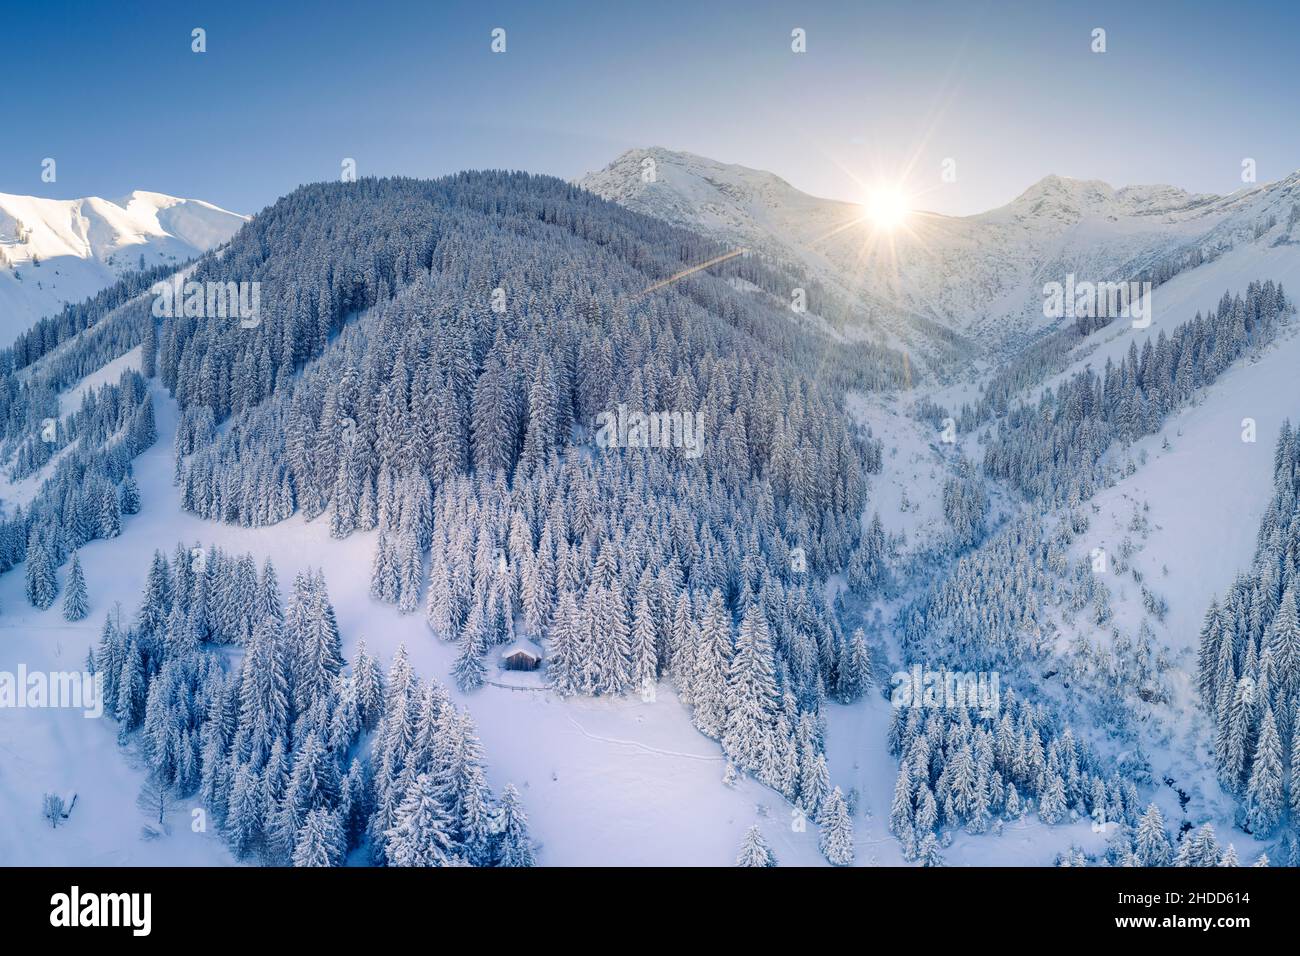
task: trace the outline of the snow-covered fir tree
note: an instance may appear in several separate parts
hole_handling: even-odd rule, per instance
[[[747,831],[736,860],[736,866],[741,867],[773,867],[777,865],[776,858],[757,825],[753,825]]]
[[[71,622],[79,621],[85,619],[89,612],[89,600],[83,571],[78,557],[74,554],[70,562],[65,586],[62,610],[64,619]]]

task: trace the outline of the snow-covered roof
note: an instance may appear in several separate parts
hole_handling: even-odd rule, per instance
[[[536,660],[542,660],[542,651],[540,647],[530,640],[522,639],[514,642],[503,649],[500,655],[502,659],[507,659],[518,654],[523,654]]]

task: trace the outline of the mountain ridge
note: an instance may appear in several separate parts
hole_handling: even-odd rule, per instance
[[[250,218],[206,202],[136,189],[117,201],[94,196],[62,200],[0,192],[0,331],[10,338],[68,303],[84,300],[117,280],[123,273],[139,267],[184,261],[225,242]]]
[[[1292,242],[1291,206],[1300,203],[1300,173],[1223,196],[1193,193],[1165,184],[1114,187],[1101,181],[1047,175],[1006,204],[978,214],[959,217],[916,211],[893,233],[875,229],[856,204],[804,194],[773,173],[656,147],[625,151],[608,166],[578,179],[577,184],[607,199],[704,234],[800,266],[856,304],[866,324],[924,352],[929,322],[1000,352],[1056,327],[1042,312],[1042,285],[1071,273],[1097,281],[1131,280],[1144,273],[1167,275],[1244,242]]]

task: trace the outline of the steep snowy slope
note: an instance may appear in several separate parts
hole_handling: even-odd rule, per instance
[[[1132,506],[1116,507],[1117,501],[1148,500],[1151,504],[1153,529],[1143,551],[1133,562],[1148,575],[1161,576],[1161,565],[1169,564],[1172,586],[1188,600],[1171,600],[1170,633],[1181,636],[1175,647],[1195,646],[1195,634],[1212,591],[1225,587],[1234,571],[1249,564],[1272,476],[1273,448],[1283,418],[1300,419],[1300,377],[1295,376],[1300,346],[1294,333],[1288,333],[1254,360],[1241,361],[1197,395],[1195,404],[1172,415],[1161,432],[1138,441],[1131,455],[1149,454],[1149,463],[1093,497],[1104,517],[1115,505],[1113,524],[1105,516],[1095,531],[1111,537],[1088,545],[1116,545],[1130,516]],[[1121,320],[1095,332],[1075,346],[1069,366],[1021,394],[1020,399],[1035,402],[1044,389],[1057,387],[1086,367],[1101,369],[1109,361],[1119,363],[1133,345],[1140,351],[1146,343],[1215,308],[1224,294],[1244,294],[1250,282],[1268,280],[1280,283],[1290,296],[1300,285],[1300,242],[1289,241],[1282,221],[1255,245],[1233,249],[1214,261],[1182,273],[1154,291],[1151,325],[1143,330]],[[1251,418],[1257,426],[1255,442],[1242,442],[1242,418]]]
[[[251,529],[207,522],[183,511],[172,479],[171,442],[177,419],[175,402],[153,383],[160,440],[134,462],[146,509],[125,523],[121,537],[93,542],[80,551],[90,596],[90,617],[72,625],[61,618],[59,606],[40,612],[26,604],[20,572],[0,576],[0,670],[78,670],[116,598],[130,617],[141,596],[153,548],[168,550],[178,541],[208,543],[272,560],[284,581],[310,565],[324,570],[345,640],[344,655],[353,659],[359,637],[385,665],[403,641],[417,673],[442,680],[457,703],[469,709],[485,745],[490,782],[496,789],[511,781],[520,789],[542,865],[730,865],[749,825],[758,824],[782,865],[824,865],[815,824],[794,828],[788,803],[746,776],[733,787],[722,785],[724,761],[716,743],[700,734],[671,690],[663,689],[654,703],[633,695],[618,700],[561,699],[549,692],[498,686],[519,675],[492,674],[492,684],[465,695],[446,679],[456,648],[431,638],[421,616],[403,615],[368,596],[367,574],[374,533],[335,542],[325,521],[304,522],[300,516],[270,528]],[[114,720],[85,718],[75,710],[11,710],[0,728],[0,751],[9,770],[0,773],[0,817],[32,823],[0,830],[0,864],[232,866],[235,861],[215,831],[195,832],[191,822],[199,798],[176,801],[168,816],[169,833],[146,839],[141,830],[150,820],[136,802],[146,777],[134,750],[118,747]],[[884,743],[891,707],[873,693],[853,706],[829,705],[830,766],[833,784],[859,790],[862,805],[855,823],[856,866],[903,865],[898,843],[887,829],[895,766]],[[1005,837],[959,834],[948,855],[952,862],[979,865],[1046,865],[1072,842],[1099,852],[1103,841],[1085,823],[1050,829],[1031,819],[1010,826]],[[55,829],[37,824],[41,795],[48,791],[79,798],[68,823]],[[138,368],[138,348],[112,365]]]
[[[545,864],[727,864],[748,826],[757,822],[783,864],[819,864],[816,828],[792,829],[790,803],[748,777],[724,787],[722,750],[692,726],[689,712],[664,681],[656,703],[638,696],[563,699],[508,674],[490,658],[487,686],[451,695],[473,715],[484,742],[493,789],[519,785]],[[1142,441],[1150,459],[1135,475],[1095,495],[1091,529],[1075,543],[1075,559],[1097,544],[1116,551],[1136,500],[1150,500],[1152,529],[1133,561],[1151,587],[1170,599],[1171,615],[1158,637],[1175,650],[1195,640],[1192,631],[1209,597],[1248,561],[1278,421],[1299,398],[1293,382],[1297,338],[1286,333],[1257,363],[1233,367],[1167,423],[1168,453],[1157,436]],[[309,522],[299,513],[270,527],[246,528],[206,521],[182,509],[170,451],[179,414],[176,402],[153,381],[159,440],[133,463],[145,509],[124,522],[121,537],[88,542],[79,553],[90,589],[91,617],[78,625],[64,623],[57,609],[34,611],[23,596],[23,571],[0,576],[0,607],[5,608],[0,670],[76,668],[114,599],[133,614],[153,547],[169,550],[180,538],[270,557],[284,582],[309,563],[324,569],[350,658],[361,636],[383,661],[404,641],[417,672],[450,684],[457,648],[431,634],[424,618],[371,597],[367,572],[378,534],[360,529],[343,541],[333,539],[328,515]],[[144,775],[113,743],[113,722],[26,713],[0,735],[0,749],[20,772],[0,774],[0,812],[16,819],[32,819],[44,791],[81,794],[76,815],[58,831],[37,827],[0,835],[0,861],[232,863],[221,840],[188,829],[189,803],[177,808],[168,837],[142,841],[135,797]],[[884,442],[884,472],[871,478],[865,517],[878,510],[888,532],[907,532],[909,555],[946,531],[940,493],[956,456],[914,412],[916,401],[933,393],[926,388],[851,397],[848,408]],[[1205,232],[1241,242],[1209,263],[1182,272],[1156,291],[1154,323],[1145,331],[1117,321],[1088,337],[1073,354],[1072,372],[1182,322],[1258,277],[1282,281],[1289,291],[1300,286],[1300,243],[1292,243],[1285,216],[1260,234],[1233,212]],[[884,744],[891,708],[873,691],[850,705],[826,704],[826,754],[832,784],[859,791],[853,837],[858,865],[905,863],[889,825],[897,763]],[[975,837],[959,830],[943,855],[949,864],[1010,863],[1041,865],[1074,843],[1098,855],[1106,842],[1085,820],[1047,828],[1032,817]],[[1158,726],[1143,738],[1157,776],[1167,771],[1193,794],[1186,818],[1198,824],[1209,818],[1246,853],[1222,800],[1193,777],[1195,732],[1189,721],[1185,735],[1163,744]],[[90,386],[115,381],[122,369],[139,367],[138,347],[60,389],[59,410],[67,415]],[[1182,202],[1161,191],[1110,193],[1100,186],[1086,188],[1080,204],[1100,209]],[[1117,623],[1131,634],[1142,614],[1137,585],[1112,575]],[[1259,444],[1232,452],[1246,414],[1259,420]],[[1083,215],[1068,193],[1041,199],[1064,217]],[[1245,515],[1238,527],[1223,504],[1239,487]],[[1168,821],[1180,819],[1174,791],[1157,787]],[[961,435],[958,448],[978,462],[978,435]],[[726,285],[756,299],[767,294],[737,278]],[[778,197],[789,187],[774,178],[759,192]],[[0,489],[10,505],[26,498],[15,489]],[[226,260],[238,253],[248,234],[228,247]],[[775,208],[758,202],[755,222]]]
[[[1300,359],[1300,331],[1293,318],[1271,345],[1234,363],[1219,378],[1198,390],[1192,403],[1173,412],[1157,433],[1111,452],[1120,463],[1131,458],[1136,470],[1095,494],[1084,507],[1089,527],[1072,543],[1071,561],[1088,563],[1100,548],[1107,556],[1096,579],[1107,588],[1113,618],[1102,626],[1086,613],[1065,624],[1056,644],[1064,653],[1078,638],[1113,650],[1118,634],[1130,642],[1146,627],[1170,663],[1170,699],[1145,706],[1140,739],[1155,779],[1173,781],[1154,793],[1167,821],[1198,826],[1208,820],[1246,856],[1274,847],[1256,843],[1234,826],[1234,804],[1214,780],[1211,733],[1198,707],[1195,672],[1200,627],[1213,596],[1221,597],[1238,573],[1249,569],[1262,514],[1269,504],[1276,442],[1283,420],[1300,421],[1300,381],[1294,372]],[[1067,368],[1021,392],[1017,400],[1035,403],[1045,388],[1053,389],[1088,366],[1098,369],[1185,323],[1214,309],[1225,292],[1242,296],[1255,280],[1273,280],[1289,291],[1300,285],[1300,245],[1290,241],[1284,219],[1258,238],[1175,277],[1154,291],[1151,327],[1137,330],[1128,322],[1117,322],[1095,332],[1076,345]],[[1163,621],[1144,604],[1144,589],[1168,604]]]
[[[840,263],[841,248],[858,248],[870,232],[862,221],[862,209],[854,204],[808,196],[771,173],[679,152],[655,148],[626,151],[605,169],[584,176],[578,184],[605,198],[726,243],[751,250],[802,272],[823,285],[840,307],[856,316],[867,331],[880,336],[891,346],[923,347],[928,344],[919,332],[926,324],[894,300],[877,294],[866,280],[866,270]]]
[[[57,311],[63,304],[85,299],[114,282],[123,272],[160,263],[179,262],[226,242],[248,218],[204,202],[137,190],[121,200],[111,201],[95,197],[73,200],[57,200],[0,193],[0,336],[7,341],[40,318]]]
[[[1283,420],[1300,421],[1300,330],[1292,329],[1254,361],[1240,362],[1200,393],[1195,404],[1170,417],[1162,431],[1135,444],[1133,457],[1146,453],[1148,463],[1093,498],[1099,514],[1087,537],[1089,545],[1115,549],[1126,534],[1134,503],[1150,503],[1150,530],[1131,562],[1168,599],[1167,640],[1173,651],[1197,648],[1199,628],[1212,596],[1226,589],[1238,571],[1248,568],[1272,482],[1274,446]],[[1243,248],[1173,280],[1156,292],[1152,328],[1139,333],[1126,324],[1096,333],[1079,351],[1087,354],[1048,385],[1075,372],[1086,363],[1098,369],[1110,358],[1118,361],[1134,339],[1138,345],[1212,308],[1225,291],[1242,294],[1253,279],[1274,279],[1289,291],[1300,286],[1300,245],[1276,245],[1261,254]],[[1255,425],[1253,440],[1242,440],[1245,418]],[[1129,587],[1129,598],[1138,599],[1136,587]]]
[[[520,787],[547,862],[729,862],[763,803],[786,828],[770,835],[782,860],[817,860],[815,827],[791,831],[783,797],[748,780],[729,790],[721,781],[724,763],[719,746],[695,729],[665,683],[657,703],[647,705],[637,693],[617,699],[563,701],[543,693],[489,685],[462,695],[480,727],[494,782],[513,781]],[[363,634],[384,660],[405,639],[418,672],[447,682],[457,650],[423,619],[372,599],[366,570],[378,534],[361,528],[348,541],[336,542],[332,520],[305,521],[301,513],[256,530],[211,523],[179,510],[183,492],[175,486],[169,451],[178,416],[177,403],[161,391],[170,360],[160,357],[153,406],[159,439],[133,462],[144,510],[122,522],[122,534],[84,541],[78,559],[86,571],[94,621],[119,598],[129,619],[140,593],[149,553],[177,541],[243,542],[291,576],[308,560],[324,565],[349,655]],[[108,791],[94,787],[92,730],[29,718],[18,735],[0,734],[0,743],[31,768],[22,778],[6,778],[0,795],[15,818],[32,818],[44,790],[78,791],[103,814],[84,835],[101,839],[77,846],[65,840],[75,829],[0,837],[0,857],[10,859],[85,859],[85,852],[121,852],[142,860],[133,801],[139,778],[120,777]],[[294,258],[318,209],[311,192],[331,192],[346,216],[369,215],[376,243],[396,234],[390,208],[422,198],[425,208],[409,214],[412,230],[460,229],[470,243],[492,234],[492,222],[459,197],[462,179],[440,183],[364,182],[351,191],[339,186],[308,187],[283,203],[303,217],[300,224],[272,216],[254,222],[218,257],[201,260],[200,278],[227,268],[240,275],[250,261],[303,280]],[[594,298],[614,301],[625,287],[633,293],[713,249],[707,242],[681,249],[682,233],[551,181],[484,175],[482,185],[515,197],[520,222],[532,228],[533,192],[581,205],[573,211],[601,217],[644,244],[644,274],[594,248],[590,263],[544,263],[539,275],[619,277],[620,288]],[[15,639],[0,644],[0,666],[50,669],[63,662],[81,660],[95,630],[74,625],[61,634],[57,611],[32,611],[23,596],[24,574],[0,575],[6,619],[18,625]],[[756,340],[738,340],[727,354],[753,350],[755,361],[773,361],[758,345],[758,334],[769,334],[817,373],[857,381],[788,324],[785,313],[739,297],[728,284],[712,277],[674,286],[664,297],[696,288],[724,299]],[[357,291],[335,297],[340,336],[322,336],[320,362],[402,368],[349,350],[398,338],[386,326],[367,339],[357,333],[395,317],[381,301],[355,315]],[[64,348],[104,359],[58,387],[61,402],[135,360],[141,350],[117,349],[138,339],[151,318],[146,311],[122,318],[115,346],[96,353],[82,342]],[[531,236],[468,256],[467,261],[504,263],[574,245],[557,227],[547,226],[545,240]],[[410,283],[411,315],[437,316],[437,302],[475,293],[462,274],[447,274],[445,295],[427,289],[428,273]],[[243,348],[268,335],[266,328],[214,323],[206,330]],[[686,304],[682,352],[701,355],[689,338],[714,320],[697,305]],[[431,240],[425,247],[406,240],[418,253],[401,260],[442,264]],[[310,387],[286,366],[281,391]],[[473,332],[494,314],[482,303],[465,331]],[[278,253],[270,263],[255,233],[266,230]],[[62,363],[69,355],[50,353],[37,360],[42,367]],[[717,335],[729,342],[739,333],[718,321]],[[268,447],[279,458],[288,444],[276,435]],[[495,281],[511,289],[523,286],[508,272]],[[546,348],[558,352],[554,326],[547,325]],[[356,243],[341,240],[332,254],[350,254]],[[190,378],[178,358],[174,386]],[[499,682],[495,652],[483,664]],[[805,457],[816,455],[812,438],[800,442]],[[382,395],[384,388],[367,384],[363,397]],[[385,276],[372,291],[377,296],[392,286]],[[39,568],[43,559],[28,551],[28,566]],[[813,439],[831,430],[818,419]],[[419,381],[413,394],[430,393]],[[516,213],[496,211],[502,221]]]
[[[581,178],[581,186],[632,208],[777,258],[801,264],[817,277],[856,296],[866,319],[890,325],[892,318],[916,316],[987,343],[1013,349],[1028,335],[1055,324],[1043,316],[1043,284],[1075,273],[1081,281],[1128,280],[1160,266],[1174,268],[1199,255],[1209,258],[1227,247],[1275,240],[1277,230],[1262,238],[1256,233],[1280,222],[1283,241],[1291,241],[1291,208],[1300,202],[1300,172],[1276,183],[1241,190],[1229,196],[1194,195],[1170,186],[1135,186],[1117,189],[1101,182],[1048,176],[1006,206],[966,218],[913,211],[899,229],[883,233],[853,204],[807,196],[773,174],[653,147],[628,151],[606,168]]]
[[[552,694],[490,685],[473,694],[462,694],[446,679],[456,648],[431,638],[421,616],[402,615],[369,597],[366,573],[373,533],[343,542],[331,540],[327,522],[295,519],[270,528],[247,529],[206,522],[182,511],[171,478],[170,438],[177,419],[175,403],[154,383],[160,440],[134,463],[146,510],[125,524],[121,537],[89,544],[80,553],[90,592],[91,614],[83,623],[65,623],[57,607],[37,612],[23,598],[21,572],[0,576],[0,605],[7,609],[0,631],[0,671],[78,670],[114,600],[121,598],[126,616],[135,613],[153,548],[198,541],[270,558],[287,581],[310,563],[326,574],[350,659],[361,636],[384,664],[404,641],[416,672],[445,682],[458,703],[470,709],[486,747],[492,785],[518,785],[545,865],[729,865],[749,825],[759,823],[783,864],[818,865],[816,826],[797,833],[790,826],[788,805],[777,795],[747,778],[731,789],[721,783],[724,762],[716,744],[696,731],[683,708],[667,690],[650,704],[633,695],[621,700],[562,700]],[[165,836],[143,840],[140,829],[150,821],[135,802],[145,778],[132,751],[116,746],[116,723],[70,710],[10,710],[0,728],[0,753],[8,770],[0,774],[0,816],[32,824],[0,831],[0,863],[7,865],[231,865],[234,861],[217,835],[192,831],[190,812],[199,800],[177,801]],[[36,825],[41,795],[48,791],[79,798],[69,822],[56,830]],[[883,845],[869,848],[863,832],[860,861],[897,862],[896,847],[880,823],[873,837]],[[887,810],[889,791],[884,783],[871,796]],[[139,366],[138,348],[113,365]]]
[[[836,229],[856,224],[863,212],[851,203],[822,199],[804,194],[774,174],[737,165],[725,164],[691,154],[655,148],[628,151],[604,169],[581,178],[580,185],[612,201],[707,234],[724,236],[739,244],[791,261],[813,265],[824,264],[818,239]]]

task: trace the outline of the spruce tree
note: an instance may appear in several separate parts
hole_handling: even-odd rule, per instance
[[[927,832],[922,840],[918,849],[918,859],[922,867],[941,867],[944,862],[939,841],[933,832]]]
[[[120,496],[120,514],[133,515],[140,513],[141,508],[141,501],[139,488],[132,474],[128,472],[123,480]]]
[[[736,861],[736,867],[773,867],[777,865],[776,859],[770,847],[763,837],[760,828],[756,825],[752,825],[747,831]]]
[[[853,825],[844,798],[839,788],[835,787],[825,802],[820,818],[819,848],[827,860],[833,865],[842,866],[852,864],[854,857]]]
[[[770,632],[766,621],[756,605],[751,605],[746,612],[738,632],[734,652],[730,662],[724,704],[726,714],[722,739],[724,752],[739,766],[748,770],[758,770],[766,753],[774,747],[772,738],[776,696]]]
[[[1259,838],[1266,838],[1282,819],[1286,808],[1284,792],[1283,750],[1271,709],[1265,709],[1245,797],[1244,807],[1246,824],[1252,834]]]
[[[1157,806],[1153,803],[1148,806],[1137,829],[1135,851],[1141,866],[1154,867],[1168,866],[1172,857],[1172,851],[1161,813]]]
[[[581,616],[573,592],[566,589],[561,593],[548,635],[546,673],[549,684],[561,697],[568,696],[578,693],[580,677],[578,655],[581,642]]]
[[[476,628],[467,626],[460,642],[459,652],[453,665],[453,676],[458,687],[463,691],[469,692],[482,686],[486,678],[487,670],[483,657],[482,643]]]
[[[292,856],[292,864],[296,867],[330,867],[342,865],[344,856],[344,837],[335,813],[321,806],[309,811],[296,836]]]
[[[497,865],[505,867],[530,867],[536,865],[527,826],[527,817],[521,805],[518,792],[513,784],[507,784],[503,792],[498,822],[499,834],[496,845],[496,857]]]
[[[89,605],[86,585],[78,555],[74,553],[71,560],[64,592],[63,611],[63,616],[66,621],[73,622],[83,620],[89,612]]]
[[[726,718],[726,684],[733,650],[730,619],[724,608],[721,592],[715,589],[712,593],[700,627],[700,641],[696,653],[694,673],[691,680],[691,698],[694,702],[693,718],[698,729],[707,736],[718,738],[722,735]]]
[[[638,594],[635,608],[631,638],[632,652],[632,670],[631,677],[634,690],[643,695],[651,694],[658,677],[658,663],[657,636],[649,600],[644,592]]]
[[[397,807],[394,824],[387,832],[387,858],[390,865],[404,867],[431,867],[448,865],[453,849],[450,833],[451,821],[438,799],[435,783],[430,775],[421,772],[415,779],[408,793]]]
[[[26,596],[31,605],[41,611],[53,606],[57,593],[57,585],[52,561],[44,539],[37,538],[28,548],[26,570]]]

